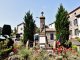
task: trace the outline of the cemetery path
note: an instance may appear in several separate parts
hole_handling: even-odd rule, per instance
[[[71,40],[72,44],[73,44],[78,46],[78,50],[80,50],[80,42],[74,39]]]

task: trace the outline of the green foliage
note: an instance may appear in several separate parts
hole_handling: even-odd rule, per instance
[[[14,32],[13,34],[12,32],[10,35],[11,38],[11,36],[15,36]]]
[[[4,25],[2,31],[3,36],[5,34],[10,36],[11,32],[11,26],[9,25]]]
[[[40,33],[40,28],[37,28],[36,31],[36,33]]]
[[[65,43],[63,43],[67,46],[65,47],[71,47],[71,40],[69,39],[68,41],[67,39]]]
[[[80,43],[80,38],[78,40]]]
[[[29,56],[30,51],[25,49],[25,48],[21,49],[20,49],[18,54],[24,56]]]
[[[70,21],[69,23],[67,15],[68,14],[66,10],[65,12],[65,7],[64,9],[61,3],[60,8],[58,8],[58,11],[56,15],[55,27],[56,29],[56,38],[57,42],[60,36],[61,33],[61,44],[64,45],[66,39],[67,41],[69,38],[69,25]]]
[[[77,51],[77,45],[72,45],[72,47],[75,51],[76,48]]]
[[[75,39],[79,39],[79,37],[75,37]]]
[[[14,32],[16,35],[17,31],[16,26],[14,29]]]
[[[46,24],[45,27],[45,28],[49,28]]]
[[[25,21],[24,28],[24,37],[23,40],[25,45],[28,39],[32,41],[34,41],[34,36],[33,38],[35,26],[35,21],[33,19],[32,13],[31,15],[29,10],[24,17],[24,23]]]
[[[24,45],[22,44],[20,44],[17,46],[15,47],[20,47]]]

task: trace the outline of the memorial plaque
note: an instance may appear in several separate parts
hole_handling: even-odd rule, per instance
[[[46,43],[45,38],[46,37],[40,37],[40,43]]]
[[[40,49],[42,47],[44,50],[45,46],[46,45],[40,45]]]

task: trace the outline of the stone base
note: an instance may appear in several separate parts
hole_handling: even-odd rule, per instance
[[[51,46],[50,48],[47,40],[46,37],[45,33],[44,35],[40,34],[42,35],[39,35],[39,41],[37,46],[36,44],[36,48],[39,49],[42,47],[42,48],[46,50],[47,49],[51,49]]]

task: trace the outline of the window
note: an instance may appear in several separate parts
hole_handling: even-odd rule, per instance
[[[76,12],[73,14],[76,15]]]
[[[22,28],[21,29],[22,31]]]
[[[72,26],[72,21],[70,21],[70,26]]]
[[[76,35],[80,34],[78,33],[78,29],[75,29],[74,33],[75,31],[75,35]]]
[[[78,24],[78,20],[76,18],[74,21],[74,25]]]
[[[70,35],[72,35],[72,30],[70,30]]]

